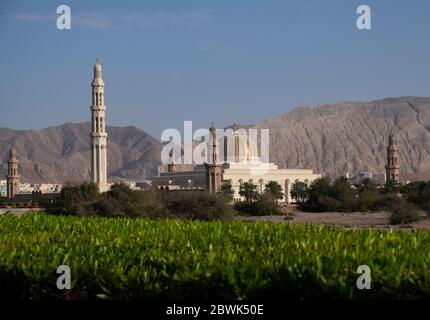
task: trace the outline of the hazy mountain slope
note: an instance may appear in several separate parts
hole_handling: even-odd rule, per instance
[[[37,131],[22,131],[0,128],[0,172],[6,173],[6,165],[8,157],[8,152],[12,144],[15,145],[20,163],[19,171],[23,181],[38,182],[46,181],[53,182],[78,181],[89,179],[90,161],[90,123],[84,123],[76,124],[68,123],[63,125],[44,129]],[[110,178],[144,178],[154,174],[159,163],[160,146],[158,141],[142,130],[134,127],[107,127],[108,137],[108,174]]]
[[[430,98],[403,97],[399,98],[389,98],[365,103],[353,102],[346,102],[309,107],[302,107],[281,115],[275,116],[255,125],[255,128],[270,128],[270,158],[282,167],[299,168],[312,168],[321,173],[334,176],[346,171],[352,174],[362,171],[383,172],[386,159],[386,146],[389,133],[394,133],[398,144],[403,178],[430,178]]]
[[[363,103],[355,102],[347,102],[299,108],[287,113],[269,118],[252,127],[270,129],[270,159],[281,167],[296,168],[311,168],[320,173],[334,177],[346,171],[353,175],[361,171],[384,172],[386,149],[388,134],[392,133],[396,135],[401,164],[401,178],[406,179],[430,179],[430,98],[400,97]],[[90,154],[89,123],[74,124],[68,123],[63,125],[36,131],[25,131],[0,128],[0,180],[6,173],[8,153],[13,143],[16,147],[20,163],[20,173],[24,181],[35,182],[51,182],[80,181],[89,179]],[[108,127],[108,174],[111,181],[117,178],[143,179],[154,175],[160,162],[160,143],[142,130],[134,127]]]

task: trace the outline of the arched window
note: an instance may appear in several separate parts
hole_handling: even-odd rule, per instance
[[[96,131],[98,131],[99,125],[99,119],[100,118],[96,117]]]

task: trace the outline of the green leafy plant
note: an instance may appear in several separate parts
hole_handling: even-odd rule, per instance
[[[290,298],[367,299],[430,298],[430,259],[427,249],[430,245],[430,231],[411,231],[355,230],[314,225],[304,225],[242,222],[238,221],[213,221],[122,219],[95,217],[56,216],[44,214],[31,214],[20,217],[0,216],[0,299],[96,299],[100,297],[118,299],[282,299]],[[372,290],[359,290],[356,286],[357,276],[356,269],[363,264],[369,265],[372,272]],[[64,264],[71,268],[72,290],[61,291],[56,288],[57,267]]]

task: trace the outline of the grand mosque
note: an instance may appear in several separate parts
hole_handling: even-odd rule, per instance
[[[240,186],[245,182],[250,182],[256,185],[259,192],[262,193],[267,182],[272,181],[276,181],[282,188],[284,196],[281,202],[291,203],[290,189],[293,183],[298,180],[304,182],[309,185],[313,180],[321,177],[321,174],[316,174],[310,169],[279,169],[276,164],[262,161],[256,139],[250,138],[252,137],[246,129],[240,128],[235,124],[232,130],[228,130],[224,136],[217,138],[217,130],[213,125],[210,129],[210,146],[208,163],[201,165],[196,165],[192,170],[182,171],[178,170],[176,165],[173,161],[167,165],[167,170],[161,171],[152,180],[153,186],[165,190],[189,190],[195,189],[206,190],[210,192],[217,192],[221,191],[222,183],[227,181],[232,187],[234,200],[239,201],[243,199],[239,194]]]

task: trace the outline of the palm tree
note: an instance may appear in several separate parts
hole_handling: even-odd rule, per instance
[[[305,202],[308,197],[309,188],[308,188],[307,184],[301,181],[297,180],[293,183],[293,184],[291,188],[290,194],[292,198],[296,199],[299,203],[301,203]]]
[[[280,184],[278,182],[274,181],[269,181],[265,186],[265,192],[269,193],[273,198],[276,202],[276,203],[284,197],[284,193],[282,192],[282,188]]]
[[[239,195],[245,198],[245,201],[250,202],[251,202],[258,199],[259,195],[257,189],[257,185],[254,184],[250,182],[243,182],[245,183],[241,184],[239,191]]]

